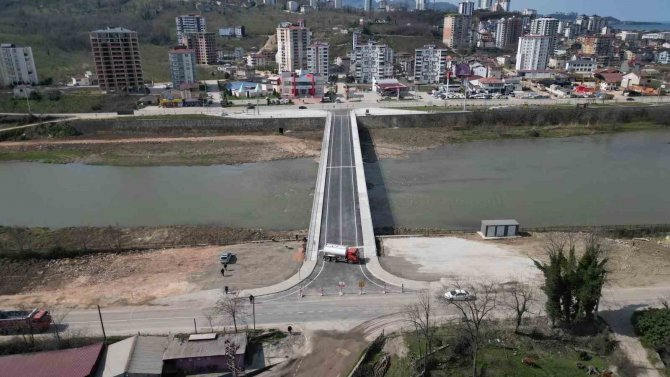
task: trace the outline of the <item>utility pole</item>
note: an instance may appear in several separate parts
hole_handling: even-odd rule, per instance
[[[250,294],[249,299],[252,305],[252,311],[253,323],[253,327],[254,331],[256,329],[255,310],[255,299],[253,295],[251,295]]]
[[[194,328],[196,334],[198,333],[197,329],[196,320],[197,319],[193,318]]]
[[[100,305],[97,305],[97,308],[99,316],[101,326],[102,330],[103,336],[104,341],[106,342],[106,335],[104,327],[103,319],[102,318],[100,307]]]

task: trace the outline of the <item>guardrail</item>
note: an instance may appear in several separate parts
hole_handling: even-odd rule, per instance
[[[330,136],[330,132],[332,125],[333,115],[329,112],[326,118],[326,123],[324,129],[324,135],[321,148],[321,155],[314,194],[314,197],[308,235],[307,254],[308,260],[316,261],[318,255],[319,240],[321,231],[321,222],[323,207],[325,188],[325,182],[329,152]]]

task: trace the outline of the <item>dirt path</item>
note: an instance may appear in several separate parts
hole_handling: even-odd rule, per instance
[[[89,308],[97,304],[108,306],[147,304],[155,299],[210,289],[216,289],[228,285],[231,290],[254,288],[275,284],[284,280],[296,273],[300,264],[293,255],[300,246],[300,242],[268,242],[214,247],[202,247],[171,249],[144,252],[95,254],[82,257],[51,260],[12,261],[0,258],[0,286],[3,293],[0,297],[4,307],[60,306],[74,308]],[[222,249],[234,253],[237,257],[222,277],[218,257]],[[17,286],[19,280],[25,284]]]

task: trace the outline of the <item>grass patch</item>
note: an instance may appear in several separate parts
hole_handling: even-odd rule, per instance
[[[0,161],[28,161],[46,163],[70,163],[82,158],[88,154],[84,151],[72,150],[33,151],[0,152]]]
[[[93,112],[115,112],[121,110],[135,109],[135,103],[140,97],[136,95],[107,95],[96,89],[81,89],[79,90],[67,90],[63,91],[61,97],[57,100],[49,100],[44,96],[39,100],[30,100],[30,111],[35,114],[52,113],[70,113]],[[28,104],[26,100],[14,98],[11,93],[0,93],[0,112],[17,113],[28,113]]]

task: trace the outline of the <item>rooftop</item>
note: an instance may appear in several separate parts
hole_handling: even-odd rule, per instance
[[[96,377],[113,377],[123,375],[126,373],[135,374],[149,374],[160,375],[162,368],[162,356],[167,344],[167,337],[151,336],[134,336],[108,346],[103,355]]]
[[[163,360],[185,359],[186,358],[203,357],[220,356],[225,355],[225,342],[231,342],[237,346],[235,354],[243,354],[246,352],[247,340],[246,334],[228,334],[224,335],[218,334],[216,339],[190,340],[174,338],[170,341],[163,355]]]
[[[28,354],[23,354],[0,357],[0,371],[2,371],[2,375],[11,376],[54,377],[88,377],[94,375],[99,357],[103,348],[103,343],[97,343],[92,345],[76,348]]]
[[[112,27],[108,27],[106,28],[93,31],[93,33],[134,33],[134,31],[122,27],[118,27],[110,28]]]

